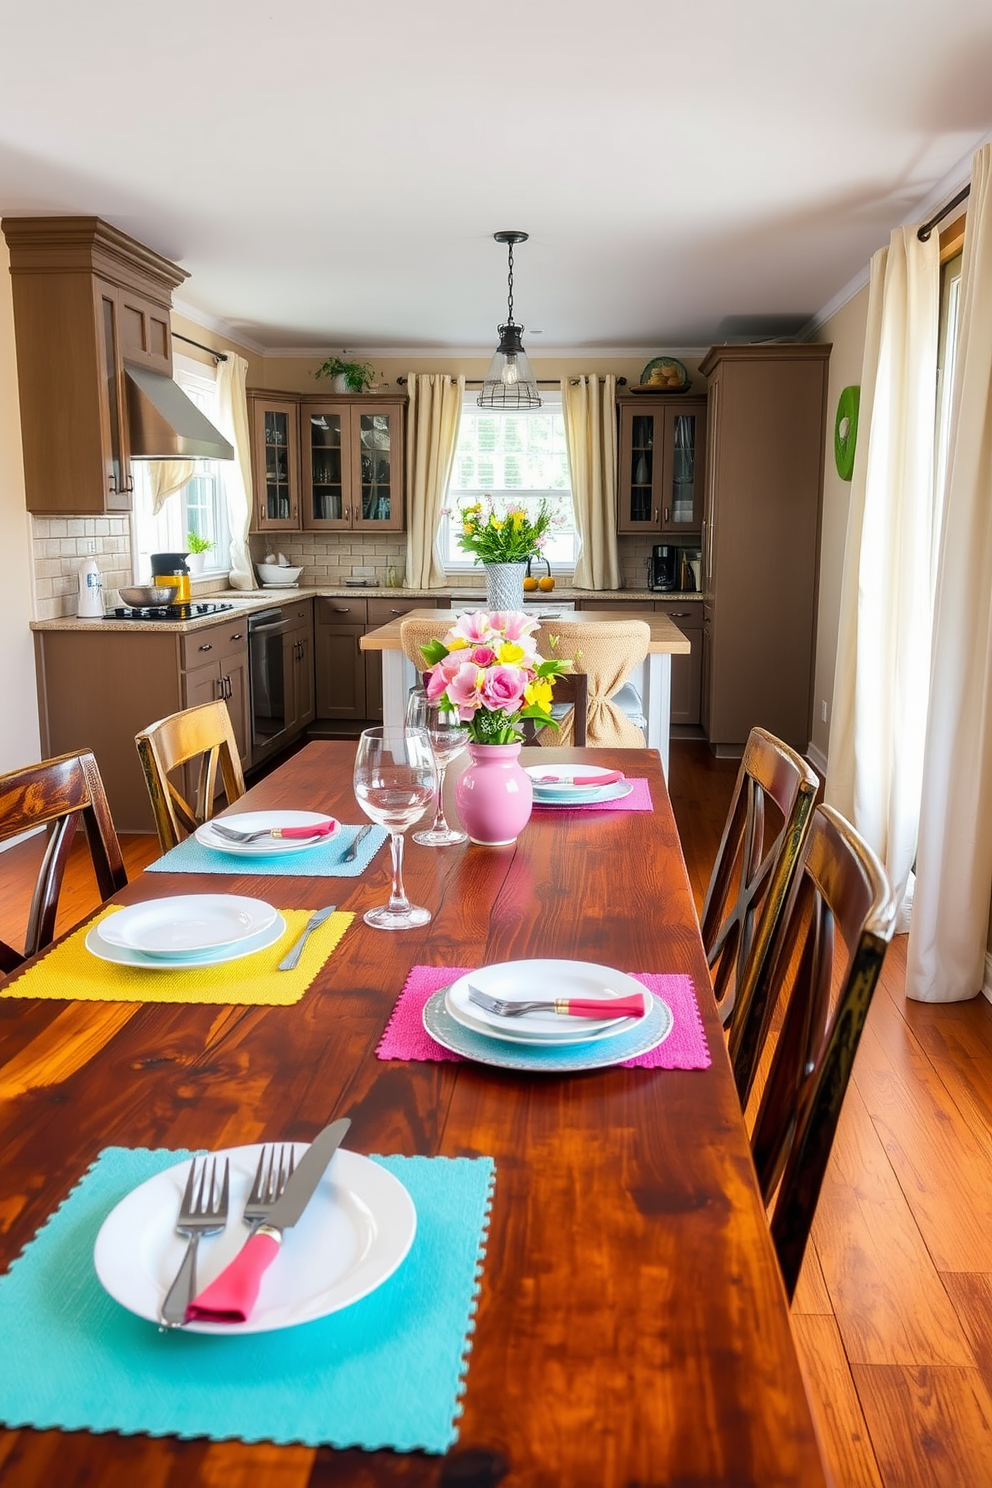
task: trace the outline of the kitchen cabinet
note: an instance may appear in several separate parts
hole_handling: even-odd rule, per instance
[[[361,599],[318,597],[316,601],[315,636],[316,714],[319,719],[381,722],[383,715],[382,686],[382,653],[378,651],[363,652],[360,646],[361,636],[411,612],[428,606],[444,608],[450,601],[447,595],[429,599],[420,598],[407,600],[380,598]]]
[[[36,630],[35,635],[42,753],[45,758],[85,747],[94,750],[118,832],[155,832],[152,813],[134,742],[135,735],[155,721],[187,707],[223,696],[227,702],[243,766],[249,765],[248,741],[247,632],[245,617],[236,615],[183,634],[169,629]]]
[[[624,534],[696,534],[701,530],[703,511],[706,399],[671,394],[657,397],[645,395],[619,401],[619,460],[617,532]]]
[[[705,690],[703,715],[710,745],[718,755],[739,756],[752,726],[761,725],[802,753],[809,747],[820,524],[824,460],[829,343],[714,346],[701,363],[700,371],[709,378],[707,470],[703,582],[713,614],[704,622]]]
[[[171,376],[172,362],[170,317],[172,291],[188,277],[183,270],[98,218],[5,218],[1,226],[9,247],[27,509],[37,515],[100,514],[129,510],[133,483],[130,471],[125,360]]]
[[[250,395],[253,429],[253,475],[256,494],[254,525],[258,531],[301,530],[403,531],[404,525],[404,421],[406,400],[367,395],[323,399],[253,390]]]

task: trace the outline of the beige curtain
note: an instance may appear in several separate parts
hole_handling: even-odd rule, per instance
[[[438,528],[450,477],[458,436],[465,385],[464,375],[454,379],[447,375],[410,373],[407,380],[409,400],[407,419],[406,456],[407,547],[404,586],[408,588],[428,589],[443,587],[446,574],[437,548]]]
[[[561,385],[564,422],[576,523],[581,545],[573,576],[575,587],[598,590],[621,587],[616,534],[616,382],[612,373],[601,379],[595,375],[564,379]]]
[[[154,515],[158,515],[163,508],[167,499],[185,486],[195,472],[195,462],[191,459],[146,461],[148,483],[151,499],[151,510]]]
[[[926,735],[915,901],[907,964],[907,994],[922,1001],[957,1001],[973,997],[982,988],[992,890],[992,528],[989,518],[992,501],[992,145],[985,145],[974,157],[963,254],[957,352],[952,390],[942,534],[938,559],[929,714]]]
[[[248,362],[235,353],[228,353],[226,360],[219,363],[217,371],[218,407],[217,426],[234,446],[235,460],[220,462],[231,538],[229,583],[234,589],[248,590],[258,588],[248,542],[253,505],[253,490],[250,459],[250,431],[246,392]]]
[[[853,822],[882,859],[899,903],[903,903],[915,856],[919,818],[930,650],[933,531],[933,473],[939,302],[939,250],[937,238],[921,244],[913,227],[897,229],[872,261],[859,423],[845,553],[825,799]]]

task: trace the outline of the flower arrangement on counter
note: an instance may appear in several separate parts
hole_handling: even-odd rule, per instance
[[[458,542],[463,550],[473,554],[481,563],[524,563],[542,553],[547,533],[558,521],[547,501],[543,499],[533,520],[523,508],[508,506],[501,511],[487,493],[484,499],[461,507],[458,512],[459,531]]]
[[[521,742],[520,719],[529,718],[542,725],[558,726],[550,714],[554,679],[572,667],[569,660],[540,658],[534,637],[538,622],[522,612],[476,612],[462,616],[441,640],[434,639],[421,648],[429,669],[426,686],[428,699],[438,702],[442,710],[456,713],[470,740],[477,744],[505,744]]]

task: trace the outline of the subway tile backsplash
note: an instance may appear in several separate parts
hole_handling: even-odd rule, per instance
[[[54,619],[75,614],[78,589],[77,577],[80,561],[90,555],[90,545],[103,578],[104,594],[132,583],[129,517],[123,516],[67,518],[32,518],[36,619]],[[302,584],[340,584],[348,579],[363,578],[382,586],[391,567],[402,575],[405,566],[406,540],[404,533],[273,532],[251,536],[252,557],[258,562],[271,552],[283,552],[291,564],[303,566]],[[649,538],[622,537],[617,540],[623,588],[646,588],[652,542]],[[479,588],[481,573],[474,570],[450,576],[452,588]],[[556,573],[561,583],[570,580],[571,574]]]

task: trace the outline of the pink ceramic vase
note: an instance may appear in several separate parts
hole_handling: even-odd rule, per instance
[[[456,781],[456,800],[459,817],[471,840],[481,845],[496,846],[512,845],[531,816],[533,796],[531,780],[519,763],[520,743],[487,745],[468,743],[470,763]]]

